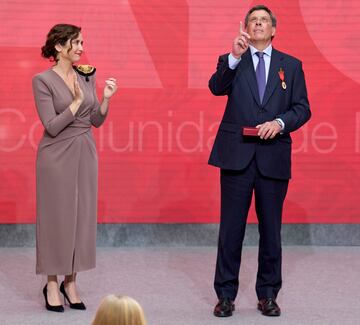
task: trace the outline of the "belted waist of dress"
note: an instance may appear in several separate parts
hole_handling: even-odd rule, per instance
[[[82,117],[78,117],[78,115],[75,119],[68,127],[89,128],[91,127],[91,122],[89,118],[89,116]]]
[[[51,137],[45,130],[43,137],[40,142],[40,147],[46,147],[50,145],[56,144],[56,143],[73,139],[83,134],[88,133],[92,133],[91,124],[91,122],[89,118],[80,118],[78,117],[70,124],[55,137]]]

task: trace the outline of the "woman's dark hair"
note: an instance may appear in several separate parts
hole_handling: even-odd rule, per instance
[[[72,50],[72,41],[78,37],[82,28],[74,25],[66,24],[58,24],[53,26],[47,35],[46,43],[41,49],[41,55],[46,58],[50,58],[51,61],[58,61],[57,56],[58,53],[55,47],[58,44],[64,46],[69,39],[70,41],[70,47],[68,51]]]

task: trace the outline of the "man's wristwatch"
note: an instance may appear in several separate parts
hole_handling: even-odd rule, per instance
[[[277,122],[277,123],[282,129],[282,125],[281,122],[277,119],[273,120],[276,122]]]
[[[276,121],[279,126],[280,126],[280,127],[282,131],[284,126],[281,120],[277,118],[273,120]]]

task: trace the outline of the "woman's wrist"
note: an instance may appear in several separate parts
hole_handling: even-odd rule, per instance
[[[82,100],[80,99],[74,99],[72,103],[73,104],[75,105],[73,106],[80,106],[82,102]]]
[[[75,116],[75,115],[77,112],[81,104],[81,101],[79,100],[73,100],[73,101],[70,106],[70,109],[74,116]]]

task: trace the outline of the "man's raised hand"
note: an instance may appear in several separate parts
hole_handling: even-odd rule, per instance
[[[237,59],[239,59],[243,53],[245,53],[248,48],[250,39],[251,38],[249,34],[242,30],[242,22],[240,22],[240,26],[239,35],[235,38],[233,42],[231,54]]]

